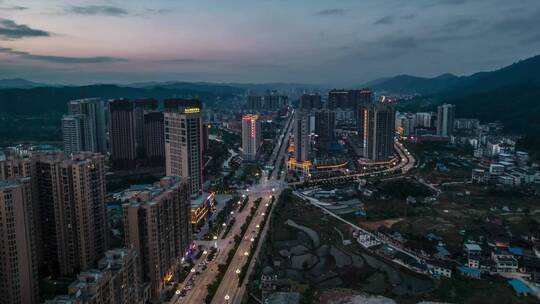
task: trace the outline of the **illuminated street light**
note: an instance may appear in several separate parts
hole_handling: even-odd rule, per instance
[[[226,294],[224,298],[227,304],[228,302],[229,304],[230,296],[228,294],[227,295]]]
[[[230,211],[232,212],[229,214],[233,215],[234,213],[234,211]]]
[[[192,273],[196,272],[195,271],[195,269],[193,268],[189,271]]]
[[[250,241],[253,242],[254,242],[254,238],[251,238]]]
[[[217,236],[213,236],[213,239],[216,240],[217,240]]]
[[[226,223],[223,223],[222,226],[225,227],[226,225]]]
[[[258,224],[257,223],[256,228],[259,228],[261,226]]]
[[[267,203],[264,205],[267,207],[270,205]]]
[[[249,254],[248,250],[247,252],[246,250],[244,253],[244,256],[248,256]]]
[[[240,269],[236,269],[235,273],[238,274],[240,274],[241,270],[240,272]]]
[[[264,211],[262,214],[261,212],[261,216],[264,216],[265,215]]]
[[[205,249],[203,252],[203,255],[206,255],[208,253]]]

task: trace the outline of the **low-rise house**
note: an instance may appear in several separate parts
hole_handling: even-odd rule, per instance
[[[447,261],[439,260],[432,260],[427,262],[428,270],[429,268],[430,272],[434,277],[439,278],[441,277],[450,278],[452,277],[452,271],[455,265],[452,263]]]
[[[516,258],[510,253],[508,251],[497,249],[492,252],[492,259],[494,263],[494,267],[496,272],[516,272],[518,268],[518,262]]]
[[[478,258],[480,257],[481,253],[481,248],[478,244],[474,243],[468,243],[464,244],[464,250],[469,258],[469,259],[473,257]]]
[[[470,278],[476,279],[480,279],[481,277],[481,272],[480,270],[476,268],[473,268],[462,266],[458,267],[457,266],[457,270],[460,275]]]

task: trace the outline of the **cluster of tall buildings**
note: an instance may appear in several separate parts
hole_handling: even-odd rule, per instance
[[[48,303],[63,303],[67,299],[77,303],[104,303],[94,300],[102,298],[107,303],[144,303],[143,299],[160,297],[168,280],[174,276],[191,244],[191,195],[189,179],[175,176],[162,178],[157,185],[149,186],[123,201],[125,234],[125,247],[110,251],[108,212],[106,206],[104,155],[88,152],[68,155],[56,153],[36,153],[24,158],[11,156],[0,162],[0,252],[0,277],[2,281],[0,292],[9,303],[38,303],[39,279],[40,274],[61,277],[77,276],[76,281],[70,285],[68,295],[58,297]]]
[[[15,298],[37,290],[38,274],[37,269],[42,268],[47,273],[56,276],[71,276],[81,270],[91,268],[109,247],[109,229],[105,201],[105,180],[104,159],[103,155],[91,153],[75,154],[69,157],[61,153],[38,155],[26,158],[10,158],[0,162],[0,191],[4,194],[0,220],[4,229],[0,229],[1,246],[6,246],[4,253],[12,250],[14,254],[1,255],[0,268],[9,265],[9,269],[1,269],[0,271],[13,286],[35,286],[31,289],[11,289],[1,290],[8,285],[0,284],[0,294],[13,294]],[[21,303],[36,303],[34,300]],[[20,303],[14,300],[8,303]]]
[[[279,110],[287,106],[289,102],[288,97],[289,96],[277,94],[276,92],[268,92],[264,95],[247,95],[247,109],[253,111],[274,111]]]
[[[320,151],[328,148],[336,139],[336,127],[340,124],[355,130],[357,134],[361,152],[360,156],[373,161],[388,161],[394,157],[395,110],[391,104],[374,101],[373,94],[369,89],[361,89],[357,90],[333,90],[329,91],[326,105],[322,102],[320,94],[306,94],[301,97],[294,123],[294,155],[289,162],[290,167],[300,168],[305,171],[314,157],[312,151],[316,148]]]
[[[454,134],[454,130],[467,130],[475,128],[479,124],[478,120],[472,119],[455,119],[455,106],[450,104],[445,104],[438,106],[436,113],[427,112],[409,113],[399,113],[396,117],[396,129],[402,136],[411,137],[423,137],[428,136],[440,139],[450,139]]]
[[[201,101],[188,99],[169,99],[164,101],[164,111],[158,111],[158,102],[153,99],[141,99],[133,101],[118,99],[106,102],[100,99],[85,99],[68,102],[68,113],[62,120],[65,152],[33,152],[9,155],[0,161],[0,260],[0,292],[9,303],[39,303],[39,277],[46,275],[54,277],[78,277],[69,287],[67,294],[48,301],[48,303],[145,303],[150,299],[160,299],[166,285],[180,269],[183,258],[191,251],[193,200],[203,194],[203,152],[205,143]],[[106,197],[105,165],[107,156],[111,161],[113,169],[128,170],[147,164],[165,166],[166,176],[155,185],[147,186],[123,201],[125,235],[124,248],[110,249],[108,214],[105,201]]]
[[[68,154],[83,152],[98,152],[106,155],[110,155],[113,169],[118,170],[130,170],[139,166],[164,166],[164,125],[163,113],[158,111],[158,102],[154,99],[140,99],[132,101],[125,99],[119,99],[107,101],[98,98],[68,101],[68,114],[62,118],[62,124],[64,151]]]

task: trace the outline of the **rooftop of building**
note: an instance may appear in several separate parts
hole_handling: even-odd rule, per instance
[[[159,196],[168,190],[173,186],[176,185],[182,181],[182,179],[178,177],[170,176],[166,176],[159,181],[153,184],[132,185],[127,189],[121,192],[114,194],[114,198],[123,202],[140,203],[151,203],[159,198]]]

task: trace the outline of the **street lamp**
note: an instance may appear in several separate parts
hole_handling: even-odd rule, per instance
[[[248,256],[249,254],[248,250],[247,252],[246,250],[244,253],[245,256]]]
[[[257,223],[256,228],[259,228],[261,226],[258,224]]]
[[[229,214],[234,215],[234,211],[230,211],[232,212]]]
[[[223,223],[222,226],[225,227],[226,225],[226,223]]]
[[[241,271],[239,270],[241,269],[236,269],[235,273],[239,275]]]
[[[252,242],[254,242],[254,238],[253,237],[249,240]]]
[[[227,293],[224,298],[227,304],[228,302],[229,304],[230,297]]]
[[[206,255],[208,253],[205,249],[203,252],[203,255]]]

